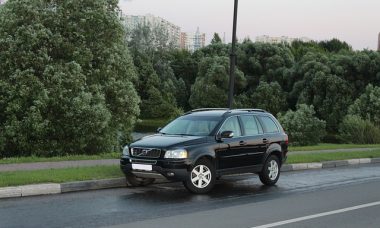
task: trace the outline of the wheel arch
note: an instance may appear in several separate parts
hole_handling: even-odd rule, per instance
[[[265,157],[263,161],[265,162],[271,155],[274,155],[278,157],[280,164],[281,166],[283,163],[283,157],[281,145],[276,143],[274,143],[270,145],[267,150]]]

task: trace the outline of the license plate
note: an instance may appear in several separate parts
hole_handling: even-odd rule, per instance
[[[132,164],[132,169],[135,170],[141,170],[148,171],[152,171],[152,165],[136,164]]]

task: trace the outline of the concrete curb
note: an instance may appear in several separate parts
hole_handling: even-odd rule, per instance
[[[29,185],[20,186],[12,187],[6,187],[0,188],[0,198],[8,198],[21,197],[42,195],[53,194],[58,194],[71,192],[92,190],[112,188],[126,187],[127,185],[125,178],[114,178],[112,179],[92,180],[86,181],[70,182],[59,184],[50,183]],[[361,159],[355,159],[334,161],[330,161],[318,163],[310,163],[290,164],[286,164],[282,166],[281,171],[284,172],[295,171],[310,170],[330,168],[334,168],[344,166],[356,166],[364,164],[376,163],[380,163],[380,158],[363,158]]]

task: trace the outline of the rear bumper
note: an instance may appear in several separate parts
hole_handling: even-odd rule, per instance
[[[139,177],[147,178],[162,179],[166,179],[172,181],[183,181],[187,179],[191,165],[191,162],[188,160],[157,160],[141,159],[137,159],[125,156],[121,158],[120,163],[120,167],[122,171],[126,174],[131,173]],[[132,164],[137,164],[152,165],[152,171],[136,170],[132,170]]]

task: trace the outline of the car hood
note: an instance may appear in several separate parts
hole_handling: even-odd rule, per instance
[[[208,136],[186,136],[170,135],[154,134],[156,135],[152,135],[144,137],[136,141],[129,146],[132,147],[139,147],[158,148],[162,149],[170,147],[181,146],[189,146],[194,144],[198,144],[207,142],[207,140]]]

